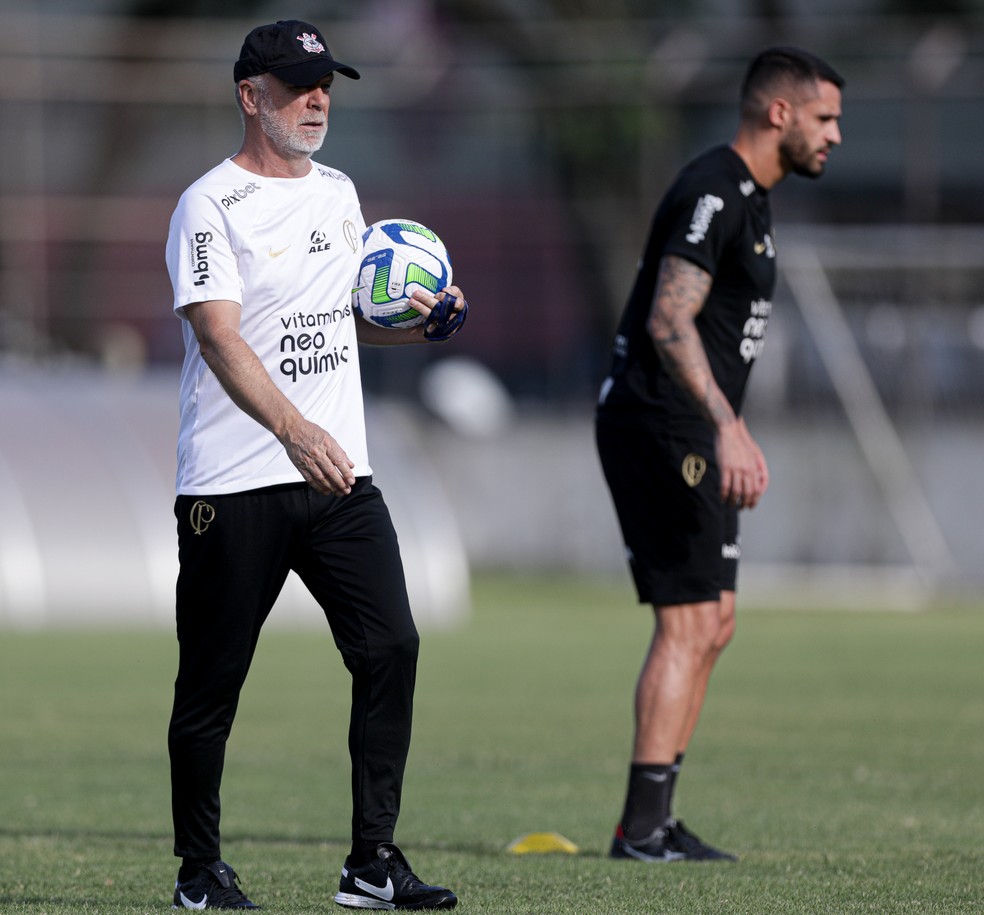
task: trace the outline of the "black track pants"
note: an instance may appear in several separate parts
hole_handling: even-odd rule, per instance
[[[392,842],[410,738],[413,696],[419,640],[410,610],[397,538],[381,494],[368,477],[359,479],[348,497],[321,496],[302,483],[221,496],[179,496],[176,501],[180,568],[177,585],[177,626],[179,662],[169,734],[175,850],[179,857],[210,859],[220,857],[220,788],[225,750],[240,696],[261,629],[291,569],[295,571],[321,606],[353,683],[349,743],[352,764],[353,840]]]

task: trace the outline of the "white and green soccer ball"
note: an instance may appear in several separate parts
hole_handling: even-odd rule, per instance
[[[369,226],[363,235],[363,250],[359,273],[352,295],[353,309],[365,320],[385,328],[408,328],[421,323],[425,318],[408,302],[415,289],[422,288],[433,294],[450,285],[452,274],[450,260],[445,246],[436,233],[416,221],[405,219],[386,219]]]

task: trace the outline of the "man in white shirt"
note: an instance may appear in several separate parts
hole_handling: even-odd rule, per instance
[[[240,151],[211,170],[183,193],[171,221],[166,257],[187,350],[181,376],[176,510],[180,566],[177,588],[177,625],[180,655],[169,734],[175,854],[182,859],[174,894],[174,906],[189,908],[257,908],[238,887],[236,873],[220,858],[219,795],[225,746],[260,630],[291,569],[297,573],[323,609],[354,686],[349,736],[353,794],[352,846],[342,871],[337,904],[365,908],[451,908],[458,902],[452,891],[419,881],[393,839],[410,736],[418,637],[410,611],[397,539],[381,494],[373,484],[366,445],[358,343],[391,344],[446,340],[460,329],[468,310],[459,288],[414,293],[414,305],[427,319],[420,326],[397,330],[377,327],[353,314],[351,298],[365,226],[355,188],[347,175],[310,160],[324,142],[334,73],[358,80],[359,72],[333,58],[317,28],[292,19],[258,27],[247,36],[233,74],[245,133]]]

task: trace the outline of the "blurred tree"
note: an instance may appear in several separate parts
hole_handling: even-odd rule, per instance
[[[90,167],[79,174],[79,184],[94,198],[112,197],[121,194],[121,177],[132,172],[128,165],[141,160],[156,141],[156,134],[149,124],[152,115],[144,105],[119,103],[105,106],[92,115],[98,120],[91,131],[98,148],[85,160]],[[119,21],[120,32],[115,46],[124,49],[139,49],[140,53],[125,61],[124,66],[133,71],[135,81],[147,59],[157,58],[153,44],[155,40],[165,42],[169,38],[163,30],[157,33],[147,27],[147,20],[216,17],[246,17],[267,4],[251,0],[134,0]],[[96,295],[92,285],[97,275],[89,268],[94,258],[93,245],[79,243],[64,252],[64,269],[52,274],[50,293],[56,315],[60,310],[69,317],[63,321],[53,318],[50,330],[52,337],[72,350],[99,355],[103,346],[104,328],[92,320],[80,320],[71,304],[59,310],[57,302],[70,303],[96,300]],[[79,238],[85,237],[84,226],[79,226],[76,231]]]
[[[650,203],[639,199],[640,154],[644,130],[658,130],[659,112],[646,103],[645,55],[639,55],[640,33],[651,27],[653,3],[642,0],[540,0],[534,3],[509,0],[434,0],[434,13],[444,21],[475,26],[469,33],[485,44],[519,77],[510,88],[525,95],[525,106],[532,111],[530,147],[542,160],[543,194],[555,199],[576,249],[577,283],[589,308],[587,314],[576,316],[597,346],[594,358],[605,360],[615,318],[631,280],[617,275],[609,259],[613,231],[627,224],[640,224]],[[687,11],[687,1],[661,3],[660,15]],[[600,377],[600,365],[585,367],[585,373]],[[564,35],[571,40],[567,47],[560,42]]]
[[[978,17],[984,10],[984,2],[980,0],[933,0],[933,4],[928,4],[923,0],[880,0],[875,6],[874,13],[881,14],[907,16],[914,16],[922,18],[929,16],[941,18],[959,17],[963,16],[972,17]]]
[[[251,0],[133,0],[127,14],[137,19],[150,18],[163,18],[248,17],[252,12],[265,4]]]

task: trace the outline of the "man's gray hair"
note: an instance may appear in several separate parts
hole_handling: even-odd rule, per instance
[[[239,89],[242,82],[248,82],[253,85],[257,94],[260,98],[265,99],[269,97],[270,89],[270,82],[271,74],[264,73],[244,79],[235,85],[235,97],[236,105],[240,115],[241,120],[245,127],[245,114],[243,110],[241,95]]]

